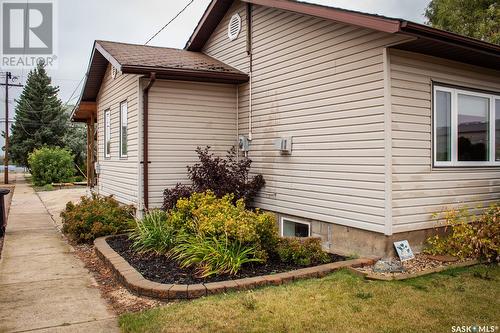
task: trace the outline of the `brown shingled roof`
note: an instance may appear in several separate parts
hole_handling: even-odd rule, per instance
[[[154,67],[160,69],[176,69],[200,71],[206,71],[226,73],[244,74],[236,69],[202,53],[173,48],[149,46],[116,42],[104,41],[99,40],[95,43],[101,47],[123,67],[127,68],[132,67]]]
[[[248,82],[248,75],[207,55],[200,52],[171,48],[140,45],[106,41],[95,41],[85,81],[79,102],[94,102],[96,98],[109,62],[118,70],[126,74],[149,75],[154,72],[157,78],[162,79],[216,82],[234,84]]]

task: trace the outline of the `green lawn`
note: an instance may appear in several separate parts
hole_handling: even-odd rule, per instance
[[[452,325],[476,325],[500,326],[500,266],[493,265],[451,270],[406,281],[367,281],[346,271],[338,271],[324,278],[305,280],[278,287],[268,287],[252,291],[212,296],[192,301],[176,302],[163,307],[133,314],[126,314],[119,319],[123,332],[371,332],[452,332]]]

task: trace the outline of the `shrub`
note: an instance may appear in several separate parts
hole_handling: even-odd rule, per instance
[[[282,262],[291,263],[302,266],[306,266],[325,263],[329,261],[328,255],[322,250],[320,238],[281,238],[277,248],[277,252]]]
[[[169,217],[173,226],[178,230],[183,229],[187,233],[203,237],[227,238],[231,241],[236,241],[244,245],[249,245],[254,247],[258,258],[266,260],[269,253],[274,251],[279,237],[274,215],[270,213],[263,213],[258,210],[255,211],[247,210],[243,199],[239,199],[234,205],[233,200],[233,195],[226,195],[221,198],[217,198],[213,192],[208,191],[204,193],[195,193],[188,199],[180,199],[177,203],[176,207],[169,212]]]
[[[129,237],[133,242],[132,248],[138,252],[153,252],[159,254],[166,254],[173,246],[176,236],[176,231],[169,222],[167,214],[163,211],[159,210],[152,210],[145,215],[142,219],[137,221],[134,228]]]
[[[478,215],[471,214],[470,210],[466,207],[445,211],[441,216],[444,220],[445,231],[450,233],[442,237],[438,234],[427,239],[428,246],[424,252],[431,254],[446,254],[462,258],[472,257],[489,261],[500,261],[500,203],[496,203],[487,208],[482,214]],[[437,214],[436,217],[441,217]]]
[[[234,201],[241,199],[247,204],[250,202],[260,189],[264,186],[265,182],[262,175],[257,175],[250,179],[248,175],[252,161],[246,157],[238,159],[236,149],[233,147],[227,154],[226,159],[216,156],[209,152],[210,147],[202,148],[198,147],[196,150],[200,162],[192,166],[188,166],[188,175],[192,183],[192,187],[178,185],[173,189],[166,189],[164,192],[164,203],[163,208],[166,210],[173,208],[177,200],[193,192],[204,192],[208,190],[212,191],[218,198],[228,194],[234,194]]]
[[[173,208],[176,204],[179,199],[183,198],[185,199],[190,197],[194,191],[192,187],[184,185],[179,183],[173,188],[164,190],[163,196],[164,200],[163,205],[163,209],[167,210]]]
[[[262,262],[262,259],[255,258],[255,248],[243,245],[240,241],[232,241],[225,237],[218,238],[216,237],[199,237],[190,235],[185,237],[183,241],[172,250],[173,257],[180,261],[181,267],[188,267],[195,266],[199,277],[206,277],[214,275],[223,275],[225,274],[234,275],[241,269],[242,265],[252,262]]]
[[[51,184],[45,184],[45,185],[41,187],[36,189],[36,191],[51,191],[55,190],[55,187]]]
[[[45,147],[35,150],[30,155],[29,153],[28,161],[31,171],[33,183],[37,186],[42,186],[46,184],[50,184],[56,182],[65,182],[71,179],[75,172],[73,161],[74,157],[69,150],[57,147]]]
[[[74,181],[72,182],[82,182],[86,180],[84,176],[80,175],[75,175],[77,176],[74,176],[72,180]]]
[[[61,214],[63,225],[63,232],[67,234],[69,238],[78,243],[91,242],[96,238],[102,236],[120,233],[130,228],[130,224],[133,218],[134,210],[133,206],[124,206],[119,204],[112,196],[104,197],[93,193],[91,197],[82,197],[80,202],[76,204],[68,202],[65,209]]]

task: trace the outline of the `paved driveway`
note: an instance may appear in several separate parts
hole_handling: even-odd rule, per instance
[[[70,201],[77,203],[82,196],[88,195],[88,191],[86,187],[74,187],[64,188],[59,190],[51,191],[37,192],[38,195],[54,220],[59,228],[62,227],[62,221],[60,216],[60,212],[64,210],[67,202]]]

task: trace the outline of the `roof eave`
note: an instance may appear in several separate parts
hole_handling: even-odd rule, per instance
[[[408,35],[437,40],[441,42],[450,44],[451,43],[466,48],[474,50],[479,52],[491,54],[500,55],[500,45],[498,45],[480,40],[464,36],[443,30],[434,28],[421,24],[405,21],[401,23],[400,32]]]
[[[95,44],[95,49],[99,51],[105,58],[108,62],[112,64],[113,67],[120,71],[122,70],[122,65],[107,51],[104,47],[99,44],[99,41],[96,41]]]
[[[174,68],[163,68],[146,66],[130,65],[123,64],[122,67],[122,73],[129,74],[136,74],[149,75],[154,72],[159,79],[186,80],[191,80],[211,82],[222,83],[227,83],[238,84],[248,82],[249,78],[247,74],[241,73],[222,72],[198,70],[189,70]]]
[[[277,0],[241,0],[241,1],[252,4],[266,6],[322,18],[354,25],[389,33],[394,33],[399,31],[400,25],[400,20],[378,16],[368,15],[352,11],[343,10],[299,1]]]
[[[234,0],[212,0],[205,11],[202,17],[195,28],[185,46],[184,49],[192,51],[195,50],[201,50],[201,49],[205,43],[205,40],[208,39],[211,34],[215,29],[222,18],[231,5]]]
[[[95,52],[96,48],[96,41],[94,41],[91,54],[85,75],[85,77],[80,93],[80,97],[79,95],[78,101],[75,105],[70,114],[70,120],[73,120],[76,112],[82,99],[84,91],[84,89],[87,83],[88,79],[88,74],[90,70]]]

